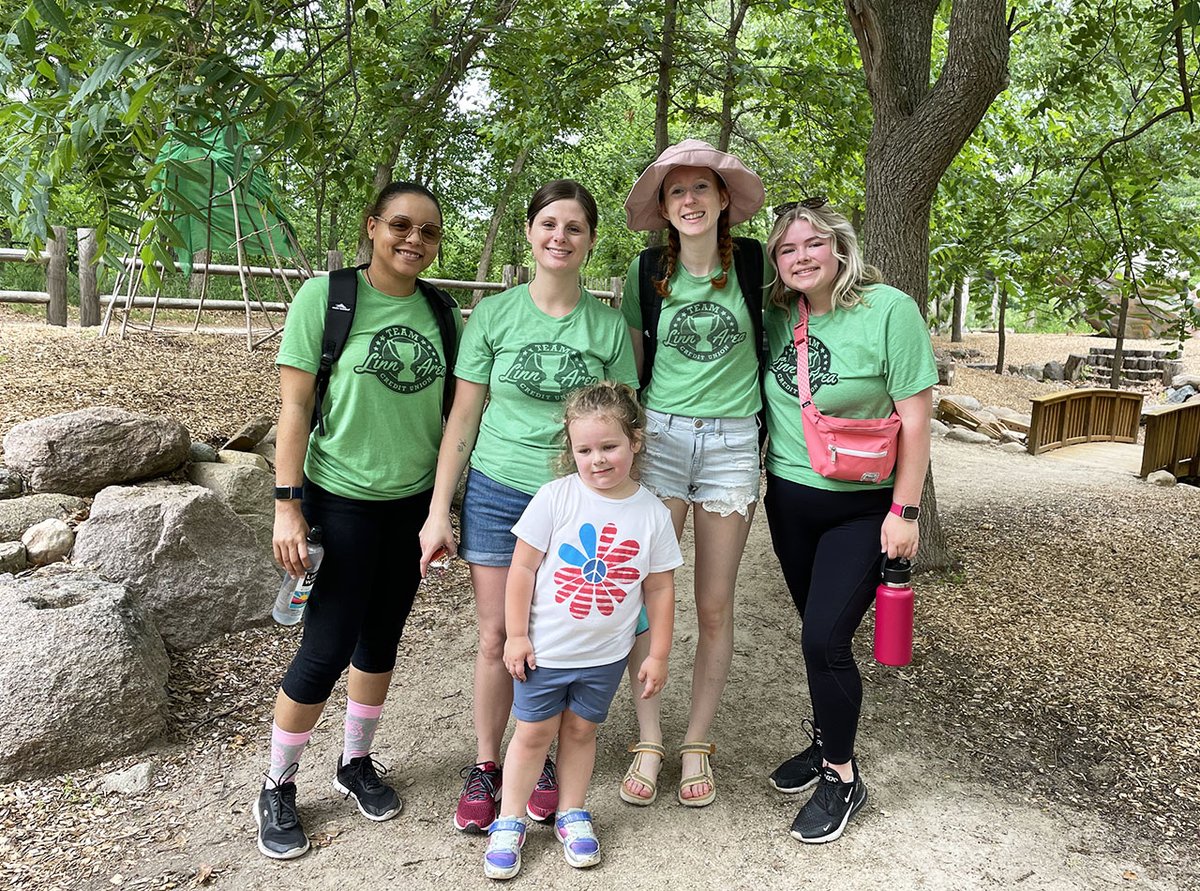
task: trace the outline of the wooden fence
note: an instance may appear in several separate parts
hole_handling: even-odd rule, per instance
[[[1165,469],[1177,477],[1200,477],[1200,403],[1190,403],[1170,407],[1147,416],[1141,468],[1139,475],[1144,478],[1154,471]]]
[[[1027,440],[1027,451],[1033,455],[1065,446],[1094,441],[1136,442],[1143,396],[1139,393],[1099,388],[1088,388],[1061,392],[1032,398],[1032,410],[1030,428]]]

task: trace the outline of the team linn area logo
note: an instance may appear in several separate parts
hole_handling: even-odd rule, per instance
[[[511,383],[527,396],[545,401],[555,402],[562,401],[568,394],[581,387],[595,382],[599,379],[590,373],[582,356],[578,351],[565,344],[549,342],[529,343],[522,348],[507,371],[502,374],[499,380],[505,383]]]
[[[735,316],[726,308],[716,303],[701,301],[682,308],[672,319],[665,342],[666,347],[673,347],[689,359],[705,362],[717,360],[726,355],[732,348],[746,339],[746,333],[739,330]]]
[[[809,367],[811,392],[815,395],[823,384],[836,385],[839,379],[838,374],[830,371],[831,357],[829,350],[822,341],[809,334]],[[794,342],[789,342],[781,354],[770,367],[780,387],[791,396],[798,398],[797,367],[797,354]]]
[[[390,326],[381,330],[372,338],[367,355],[362,364],[355,366],[354,371],[360,374],[373,374],[392,391],[407,394],[422,390],[444,375],[445,367],[433,344],[420,333],[406,326]]]

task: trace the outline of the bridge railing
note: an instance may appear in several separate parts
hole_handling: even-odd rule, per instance
[[[1027,440],[1027,449],[1030,454],[1035,455],[1057,448],[1086,442],[1105,441],[1135,443],[1137,439],[1142,400],[1142,394],[1127,391],[1097,388],[1086,388],[1033,397],[1030,429]]]
[[[1177,477],[1200,477],[1200,403],[1190,403],[1170,407],[1147,415],[1141,468],[1139,475],[1144,478],[1156,470],[1167,470]]]

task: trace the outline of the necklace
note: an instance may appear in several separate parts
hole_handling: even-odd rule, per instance
[[[364,275],[369,285],[373,288],[375,287],[372,282],[369,270],[369,267],[364,269]]]

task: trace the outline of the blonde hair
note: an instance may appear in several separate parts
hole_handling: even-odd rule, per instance
[[[588,417],[598,416],[617,422],[628,439],[634,444],[642,442],[645,423],[645,415],[633,389],[624,383],[609,381],[600,381],[575,390],[566,398],[563,411],[563,447],[556,462],[558,471],[563,475],[575,472],[577,468],[573,457],[569,428],[572,422]],[[634,452],[633,477],[641,464],[642,449]]]
[[[808,207],[801,204],[778,216],[767,242],[767,252],[774,266],[777,248],[788,228],[798,220],[805,220],[822,236],[831,238],[831,250],[838,263],[838,273],[835,278],[832,291],[832,309],[849,308],[862,301],[866,286],[883,282],[879,270],[863,261],[854,229],[848,219],[828,206]],[[785,308],[796,302],[800,294],[786,287],[777,271],[770,295],[770,303]]]

